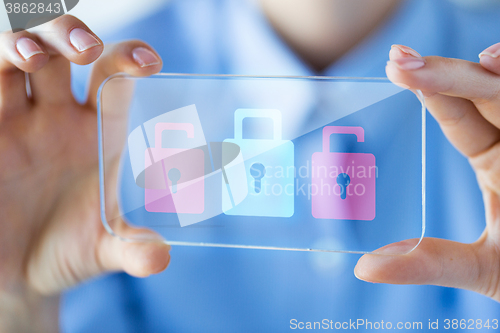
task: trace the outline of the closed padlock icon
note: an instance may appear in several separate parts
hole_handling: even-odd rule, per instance
[[[225,139],[224,142],[232,143],[240,147],[242,159],[240,162],[233,162],[224,167],[224,176],[222,182],[223,193],[222,204],[223,212],[228,215],[271,217],[291,217],[294,213],[295,176],[294,169],[294,146],[291,141],[282,139],[282,120],[280,111],[272,109],[238,109],[235,113],[235,139]],[[248,117],[269,118],[273,120],[273,139],[243,139],[243,120]],[[230,154],[223,149],[222,155],[224,161]]]
[[[351,134],[356,135],[358,143],[364,142],[364,129],[360,127],[326,126],[323,130],[323,151],[314,153],[312,157],[312,163],[313,169],[311,186],[312,214],[317,219],[372,220],[376,217],[376,180],[378,173],[374,154],[364,153],[352,153],[330,152],[330,138],[332,134]]]
[[[200,149],[162,148],[162,133],[166,130],[173,130],[186,131],[188,139],[194,137],[194,125],[189,123],[156,123],[155,128],[155,147],[146,149],[145,156],[145,209],[149,212],[186,214],[200,214],[204,212],[205,197],[204,172],[204,151]]]

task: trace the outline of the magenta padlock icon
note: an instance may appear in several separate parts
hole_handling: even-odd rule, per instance
[[[364,129],[360,127],[334,126],[326,126],[323,130],[323,151],[314,153],[312,157],[312,179],[311,184],[312,214],[314,218],[323,219],[364,220],[369,221],[375,219],[376,209],[376,180],[378,173],[374,155],[366,153],[352,153],[330,152],[330,138],[332,134],[352,134],[357,136],[357,142],[364,142]]]
[[[156,123],[155,128],[155,147],[146,149],[145,156],[145,209],[149,212],[186,214],[200,214],[204,212],[204,151],[200,149],[162,148],[162,133],[166,130],[178,130],[187,132],[187,138],[194,138],[194,126],[190,123]]]

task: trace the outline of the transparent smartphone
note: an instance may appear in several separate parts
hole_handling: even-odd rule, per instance
[[[99,95],[99,143],[102,222],[110,233],[129,241],[142,241],[128,238],[124,231],[125,225],[157,231],[171,245],[207,246],[288,250],[370,253],[387,244],[411,238],[422,239],[425,227],[425,106],[415,94],[381,78],[283,77],[259,77],[216,75],[161,74],[146,78],[137,78],[119,74],[110,78],[102,85]]]

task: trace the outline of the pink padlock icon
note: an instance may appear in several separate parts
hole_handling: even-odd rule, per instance
[[[355,134],[358,142],[364,142],[364,129],[360,127],[326,126],[323,130],[323,152],[317,152],[312,155],[312,181],[311,185],[312,215],[317,219],[372,220],[376,217],[376,180],[378,173],[374,154],[360,153],[350,153],[330,152],[330,138],[332,134]]]
[[[187,132],[187,138],[194,138],[194,128],[193,124],[187,123],[157,123],[155,126],[155,147],[146,149],[145,156],[145,208],[148,212],[152,212],[188,214],[200,214],[204,212],[204,151],[200,149],[162,148],[162,133],[166,130],[178,130]]]

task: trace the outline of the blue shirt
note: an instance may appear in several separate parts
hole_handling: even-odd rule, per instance
[[[500,305],[486,297],[467,291],[431,286],[396,286],[365,283],[356,279],[352,271],[359,256],[339,254],[325,255],[314,253],[207,248],[173,247],[171,265],[164,273],[145,279],[138,279],[122,274],[107,275],[81,285],[65,294],[62,307],[61,324],[64,332],[278,332],[290,330],[290,319],[302,321],[320,321],[325,318],[340,322],[359,319],[375,322],[422,322],[425,330],[429,320],[460,319],[500,319]],[[164,60],[164,72],[245,74],[254,75],[309,75],[316,74],[294,54],[273,30],[254,2],[247,0],[174,0],[162,10],[146,20],[140,21],[104,40],[108,42],[134,38],[142,39],[154,46]],[[490,8],[486,11],[465,10],[442,0],[408,0],[403,2],[390,18],[361,43],[320,74],[334,76],[383,77],[390,46],[397,43],[413,47],[423,55],[437,55],[477,61],[478,53],[498,41],[500,8]],[[435,121],[429,115],[428,120],[427,236],[445,238],[469,243],[477,239],[485,227],[483,204],[475,176],[466,159],[455,150],[444,137]],[[84,70],[75,84],[77,94],[83,95]]]

